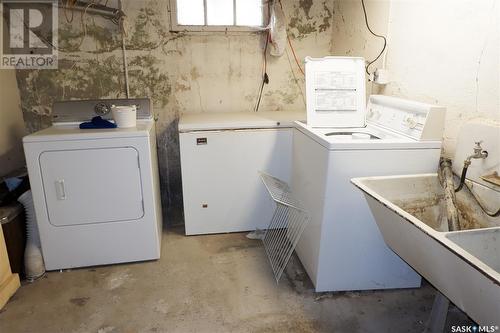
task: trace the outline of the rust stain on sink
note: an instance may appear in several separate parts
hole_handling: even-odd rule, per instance
[[[397,206],[418,219],[435,230],[440,231],[447,231],[446,209],[443,195],[431,195],[429,192],[429,196],[415,199],[397,200],[391,201]],[[461,230],[468,230],[486,228],[497,226],[488,221],[485,215],[474,201],[470,193],[465,192],[457,194],[457,207],[459,215],[459,219]]]

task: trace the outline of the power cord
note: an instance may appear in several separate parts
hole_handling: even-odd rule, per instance
[[[254,110],[256,112],[258,112],[260,105],[261,100],[264,86],[269,83],[269,77],[267,73],[267,52],[270,36],[269,29],[266,35],[266,42],[264,50],[264,65],[262,82],[261,83],[258,97],[256,106]],[[286,32],[287,40],[294,59],[297,66],[302,75],[305,76],[305,73],[299,61],[292,43],[289,35],[287,30]],[[270,16],[270,8],[271,4],[275,6],[275,2],[268,1],[268,12]],[[284,14],[284,9],[281,0],[274,0],[277,1],[281,8]],[[292,67],[291,69],[292,73],[295,77]],[[285,16],[285,23],[287,20]],[[297,80],[294,81],[298,84]],[[268,17],[269,22],[270,17]]]
[[[367,28],[372,35],[379,38],[382,38],[384,42],[383,47],[381,51],[375,59],[370,62],[366,65],[365,70],[368,75],[372,75],[369,71],[369,67],[375,62],[379,59],[386,49],[387,44],[387,40],[385,36],[377,34],[371,29],[368,20],[367,13],[364,0],[361,0],[361,2],[363,10],[365,22]]]
[[[305,73],[298,59],[294,48],[291,41],[290,37],[288,33],[288,29],[287,28],[286,34],[288,43],[292,52],[293,56],[298,68],[302,74],[304,77],[305,75]],[[281,0],[279,0],[279,4],[283,12],[283,14],[285,13]],[[285,15],[285,21],[288,21],[286,17]]]
[[[262,79],[260,87],[256,105],[254,109],[255,113],[259,111],[259,109],[265,84],[269,84],[269,77],[267,73],[267,53],[269,42],[270,36],[270,32],[268,29],[265,34],[266,38],[265,47],[264,46],[263,57],[263,62]],[[267,4],[268,8],[268,23],[270,19],[270,17],[271,5],[269,1]]]
[[[264,58],[263,69],[263,75],[256,106],[254,111],[258,113],[259,109],[262,97],[264,85],[269,83],[269,77],[267,73],[267,52],[269,41],[269,32],[267,32],[266,35],[266,41],[263,54]]]

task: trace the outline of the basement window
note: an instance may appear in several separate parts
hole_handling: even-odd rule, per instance
[[[264,18],[267,12],[263,0],[170,0],[172,29],[174,31],[256,31],[262,29],[265,23]]]

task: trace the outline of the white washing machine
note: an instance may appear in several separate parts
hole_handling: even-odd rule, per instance
[[[55,103],[53,109],[53,126],[25,137],[23,141],[46,269],[51,270],[158,259],[160,255],[162,225],[155,129],[150,101],[146,99],[74,101]],[[120,129],[79,129],[78,124],[98,115],[111,120],[110,108],[111,104],[122,105],[138,105],[138,119],[136,128]]]
[[[445,112],[445,108],[390,97],[372,95],[367,106],[366,125],[355,128],[314,128],[297,121],[293,137],[293,158],[292,187],[295,195],[310,215],[310,220],[297,245],[296,251],[318,292],[331,291],[363,290],[419,287],[421,277],[386,246],[361,192],[356,190],[349,180],[354,177],[436,172],[440,155]],[[359,112],[365,113],[365,108],[360,108]]]

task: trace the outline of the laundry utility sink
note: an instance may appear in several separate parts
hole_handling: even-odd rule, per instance
[[[457,193],[457,202],[461,231],[447,232],[447,222],[444,195],[437,174],[424,174],[419,175],[355,178],[351,182],[364,192],[367,201],[385,241],[390,248],[455,304],[481,325],[500,325],[500,217],[491,217],[484,213],[473,198],[469,190],[463,190]],[[484,202],[492,208],[500,202],[500,192],[475,184],[473,191],[480,192]]]

